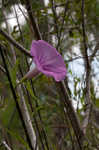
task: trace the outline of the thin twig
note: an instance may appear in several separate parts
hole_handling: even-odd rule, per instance
[[[68,110],[68,115],[72,125],[72,127],[74,130],[75,136],[76,134],[77,140],[80,148],[81,150],[81,146],[82,147],[80,143],[81,143],[81,140],[84,136],[81,128],[79,122],[78,117],[77,117],[73,107],[72,106],[71,102],[68,96],[67,97],[66,87],[65,89],[65,84],[62,83],[64,82],[60,82],[61,87],[60,85],[61,92],[63,93],[63,101],[67,110]],[[34,33],[35,31],[36,39],[37,37],[39,41],[40,37],[41,36],[37,36],[39,33],[37,29],[35,30],[34,26],[33,29],[34,27]],[[25,1],[27,2],[27,7],[29,2],[29,1]],[[29,8],[31,8],[30,5]],[[36,25],[35,27],[37,27]]]
[[[66,0],[64,11],[64,15],[62,21],[62,27],[63,29],[65,19],[66,13],[68,9],[69,0]],[[61,28],[61,30],[62,30],[62,29]]]
[[[13,6],[14,8],[15,13],[17,22],[17,26],[18,25],[21,38],[22,42],[24,41],[22,34],[21,27],[20,26],[18,17],[17,12],[15,6]]]
[[[69,125],[70,121],[67,113],[64,108],[64,113],[66,121],[66,125],[68,128],[67,129],[69,133],[70,138],[72,145],[72,149],[74,149],[74,141],[72,135],[72,131],[70,129]],[[66,84],[65,83],[65,85],[66,85]]]
[[[30,115],[28,111],[27,106],[25,102],[25,100],[22,90],[21,86],[19,84],[16,89],[18,94],[19,94],[20,99],[20,103],[19,104],[23,118],[27,131],[30,141],[32,147],[30,148],[34,149],[36,144],[36,137],[35,132],[32,126],[32,121],[31,123]],[[13,54],[13,61],[12,61],[14,65],[16,62],[16,57],[14,49],[12,44],[10,43],[9,42],[11,49],[11,50]],[[19,31],[21,32],[21,28],[20,28],[17,16],[16,9],[14,9],[15,11],[17,22],[19,27]],[[6,20],[7,30],[9,34],[9,25],[7,21]]]
[[[5,68],[0,65],[0,69],[5,75],[6,73]]]
[[[16,17],[14,16],[12,17],[8,17],[0,19],[0,22],[4,22],[5,20],[9,20],[16,19]],[[18,18],[22,16],[22,14],[21,14],[17,16],[19,17]]]
[[[58,19],[56,11],[55,4],[54,0],[50,0],[51,4],[51,6],[54,17],[53,20],[54,18],[54,28],[58,38],[59,40],[59,36],[58,23]]]
[[[33,119],[35,123],[38,135],[39,135],[39,138],[42,146],[42,150],[45,150],[45,148],[41,134],[37,120],[35,114],[34,114]],[[34,113],[34,107],[33,109],[31,98],[29,94],[28,90],[25,85],[26,90],[28,99],[28,102],[30,106],[32,113]]]
[[[93,59],[99,49],[99,41],[97,41],[97,43],[91,56],[90,61],[91,63]]]
[[[22,45],[15,41],[13,37],[10,35],[9,35],[0,28],[0,34],[4,36],[10,43],[11,41],[11,45],[12,43],[14,47],[15,46],[18,50],[19,48],[20,52],[22,52],[26,55],[30,57],[31,57],[30,53],[26,50],[28,49],[25,49]]]
[[[36,143],[36,136],[33,128],[32,123],[28,109],[25,101],[22,89],[21,85],[19,85],[16,90],[17,90],[18,93],[20,97],[20,101],[19,106],[20,106],[23,117],[25,124],[25,125],[27,129],[27,133],[28,133],[31,144],[32,148],[31,146],[32,150],[34,150]]]
[[[40,121],[43,134],[45,141],[47,149],[49,150],[48,140],[45,130],[43,126],[43,123],[41,115],[39,110],[38,109],[38,114]],[[31,81],[32,90],[37,100],[35,100],[36,107],[38,108],[39,106],[38,102],[38,98],[37,98],[35,90],[33,86],[33,82]]]
[[[11,150],[11,149],[6,142],[7,141],[2,141],[2,144],[5,146],[7,150]]]
[[[23,11],[19,4],[18,5],[19,9],[22,13],[22,14],[27,22],[28,22],[28,17],[24,14],[27,14],[27,12]],[[21,2],[20,1],[20,3],[21,3]]]
[[[80,124],[79,120],[73,107],[67,91],[66,86],[64,81],[63,81],[59,83],[59,86],[62,88],[60,89],[61,91],[60,95],[62,92],[63,98],[62,97],[63,101],[65,107],[70,121],[73,129],[76,136],[77,140],[80,150],[82,150],[82,146],[84,138],[84,135],[81,127]]]
[[[37,132],[39,136],[40,141],[42,146],[42,150],[45,150],[45,148],[41,134],[37,120],[35,114],[34,114],[33,119],[35,123]],[[34,107],[33,108],[31,97],[27,88],[24,84],[23,87],[25,90],[26,96],[27,94],[28,102],[29,103],[32,113],[34,113]],[[22,77],[23,77],[23,73],[21,67],[20,68],[20,72]],[[33,83],[32,82],[32,84],[33,84]]]
[[[66,63],[74,61],[78,59],[85,59],[85,56],[76,56],[78,57],[71,58],[67,60],[65,60]],[[90,59],[92,56],[93,55],[89,55],[88,58]],[[99,55],[95,55],[98,56],[99,56]]]
[[[83,0],[82,1],[82,5],[81,9],[82,17],[82,28],[83,38],[84,52],[85,60],[84,58],[85,62],[86,77],[85,81],[86,83],[85,98],[86,109],[85,113],[85,117],[84,118],[82,128],[83,126],[83,132],[86,133],[86,129],[89,122],[90,116],[91,105],[90,94],[90,86],[91,74],[90,76],[91,71],[91,67],[88,56],[88,53],[87,48],[88,50],[86,40],[85,24],[84,13],[85,1]]]
[[[27,130],[26,126],[24,122],[24,121],[21,110],[20,111],[20,106],[19,105],[17,96],[12,83],[9,71],[7,66],[3,52],[1,45],[0,47],[0,51],[4,65],[8,79],[12,93],[13,97],[15,101],[16,105],[19,115],[21,121],[26,135],[28,143],[31,149],[32,150],[33,150],[29,136]]]
[[[25,13],[27,12],[23,12],[23,11],[19,5],[18,3],[18,6],[20,10],[22,13],[23,14],[20,14],[19,13],[18,18],[22,16],[23,15],[26,20],[28,21],[27,15],[26,17],[24,13]],[[56,3],[55,8],[60,7],[64,7],[65,5],[65,3],[60,3],[62,4],[57,4]],[[49,5],[48,7],[40,8],[38,8],[38,10],[41,10],[50,9]],[[7,20],[15,19],[17,17],[6,17],[6,21]],[[5,18],[1,18],[3,19],[0,18],[0,20],[1,22],[5,21]],[[37,10],[37,7],[36,10],[32,10],[28,12],[36,12]]]
[[[25,0],[26,7],[29,17],[32,27],[33,30],[35,30],[34,34],[35,34],[36,39],[38,40],[42,39],[38,26],[32,13],[33,13],[31,10],[31,5],[30,0]]]
[[[10,33],[10,29],[8,21],[6,19],[6,14],[7,16],[6,11],[4,7],[2,7],[2,13],[5,19],[6,29],[9,36]],[[13,45],[9,42],[10,47],[11,51],[13,58],[12,56],[13,64],[16,64],[14,63],[16,60],[16,56]],[[12,63],[12,62],[11,61],[11,63]]]
[[[35,20],[31,11],[31,5],[30,0],[26,0],[26,7],[29,17],[29,18],[31,22],[32,27],[34,31],[35,36],[37,40],[41,40],[42,38],[38,25]],[[42,120],[39,110],[38,112],[39,118],[41,123],[42,131],[44,138],[47,150],[49,150],[49,148],[47,136],[44,127],[43,129]],[[31,80],[32,85],[32,89],[34,93],[35,96],[36,94],[34,90],[33,83]],[[38,104],[37,100],[36,102],[35,100],[36,104],[36,107],[39,107]]]
[[[69,0],[66,0],[64,11],[64,16],[63,14],[62,22],[59,34],[58,43],[56,48],[58,49],[60,45],[61,39],[62,31],[64,27],[64,25],[66,13],[68,9]]]

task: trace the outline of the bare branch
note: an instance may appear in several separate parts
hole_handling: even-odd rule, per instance
[[[22,88],[20,85],[16,88],[18,95],[19,93],[19,98],[21,99],[19,103],[19,107],[21,108],[19,108],[22,114],[23,119],[27,132],[28,138],[29,136],[29,141],[31,149],[34,150],[36,143],[36,136],[34,130],[32,126],[32,121],[31,123],[30,115],[27,108],[24,97],[22,90]],[[13,53],[15,52],[12,44],[10,43],[9,42],[10,46],[11,50],[12,50],[13,56],[13,61],[12,61],[15,65],[16,61],[16,55]],[[6,20],[6,24],[8,33],[9,35],[9,25],[7,21]],[[16,16],[17,18],[17,13]],[[18,18],[17,21],[18,23]]]
[[[25,49],[22,45],[15,41],[13,37],[10,35],[9,35],[0,28],[0,34],[4,36],[10,43],[11,41],[11,45],[12,43],[14,47],[15,45],[15,47],[26,55],[30,57],[31,57],[30,52],[27,51],[27,49]]]
[[[58,25],[57,23],[58,19],[56,11],[55,4],[54,0],[50,0],[52,6],[50,7],[52,7],[52,11],[54,16],[54,24],[55,30],[57,34],[58,39],[59,38],[59,34]]]
[[[76,61],[74,60],[81,59],[85,59],[85,56],[76,56],[78,57],[71,58],[67,60],[65,60],[66,64],[68,62]],[[90,59],[92,56],[93,55],[89,55],[88,58]],[[99,55],[95,55],[98,56],[99,56]]]
[[[85,57],[86,65],[88,65],[88,66],[85,67],[89,67],[88,53],[87,52],[88,47],[87,46],[86,39],[85,26],[84,13],[84,0],[82,0],[82,6],[81,10],[82,14],[82,30],[83,38],[84,50],[84,54],[86,58]]]
[[[29,21],[27,16],[24,14],[26,14],[25,10],[24,12],[18,3],[18,7],[19,9],[22,13],[22,14],[27,22]],[[18,16],[17,14],[17,18],[20,18]]]
[[[2,144],[5,146],[7,150],[11,150],[11,149],[6,142],[7,141],[2,141]]]
[[[6,72],[4,68],[0,65],[0,69],[5,75],[6,73]]]
[[[62,26],[60,30],[60,35],[64,26],[64,24],[66,13],[68,9],[69,0],[66,0],[64,12],[64,15],[62,21]]]
[[[64,27],[64,25],[66,13],[68,9],[69,0],[66,0],[64,11],[64,16],[63,17],[61,26],[58,39],[57,50],[59,48],[61,40],[61,37],[62,31]]]
[[[94,57],[95,57],[96,54],[99,49],[99,41],[97,41],[97,43],[93,52],[90,59],[90,62],[92,62]]]
[[[10,30],[8,21],[6,19],[6,15],[7,15],[4,7],[2,7],[2,13],[5,19],[5,22],[8,35],[10,34]],[[10,47],[12,55],[13,55],[12,60],[13,58],[13,65],[16,60],[16,53],[15,53],[13,45],[9,42]]]
[[[21,121],[26,135],[28,143],[31,149],[32,150],[33,150],[33,148],[30,140],[30,136],[28,134],[26,126],[24,120],[23,115],[20,108],[18,101],[18,98],[14,89],[11,79],[9,71],[7,66],[3,52],[1,45],[0,47],[0,51],[2,58],[6,71],[8,79],[12,93],[13,97],[15,101],[16,107],[18,111],[19,115]]]
[[[22,16],[23,15],[26,20],[28,21],[28,19],[26,15],[24,14],[27,12],[23,12],[23,11],[19,5],[18,3],[18,6],[20,10],[22,13],[23,14],[20,14],[19,13],[18,18]],[[60,3],[62,4],[57,4],[56,3],[55,8],[60,7],[64,7],[65,5],[65,3]],[[48,7],[40,8],[38,8],[38,10],[50,9],[49,5]],[[17,17],[6,17],[6,20],[8,20],[16,18]],[[2,22],[5,21],[5,18],[0,18],[1,23]],[[37,11],[37,9],[36,7],[36,10],[32,10],[28,12],[33,12]]]
[[[57,84],[58,83],[55,83],[59,86],[60,86],[59,92],[61,97],[61,100],[63,100],[64,105],[66,109],[67,114],[71,123],[73,129],[77,139],[78,144],[80,149],[82,150],[82,146],[84,138],[84,134],[80,125],[80,123],[75,111],[72,105],[72,103],[67,91],[67,89],[64,81],[61,82]]]
[[[32,27],[33,30],[36,38],[38,40],[42,39],[39,29],[34,17],[33,16],[31,9],[32,11],[31,6],[30,0],[25,0],[27,12],[28,12],[29,17]]]
[[[36,137],[32,124],[31,120],[30,115],[27,108],[24,97],[21,85],[20,84],[17,88],[17,93],[19,93],[20,99],[20,103],[19,104],[23,117],[27,130],[31,143],[32,147],[32,149],[34,149],[36,145]]]
[[[19,21],[16,8],[14,7],[16,6],[13,6],[16,18],[18,27],[19,29],[20,34],[21,38],[22,43],[24,40],[23,36],[19,22]],[[19,5],[19,7],[20,7],[20,6]]]
[[[81,128],[78,117],[77,116],[71,103],[71,101],[68,96],[67,93],[66,87],[64,83],[64,81],[59,83],[60,84],[60,88],[61,92],[63,95],[63,100],[65,107],[68,112],[68,116],[71,122],[72,127],[77,138],[79,144],[78,144],[80,148],[81,146],[81,140],[84,136],[84,135]],[[34,27],[38,27],[37,26],[33,26],[36,38],[38,39],[42,39],[41,38],[39,35],[38,29]],[[28,8],[29,7],[28,9],[27,7],[28,10],[29,11],[30,11],[30,4],[28,6],[29,0],[26,1],[27,6]],[[29,15],[30,19],[32,18],[31,15],[33,14]]]
[[[87,48],[88,50],[86,40],[85,26],[84,13],[84,11],[85,1],[83,0],[82,1],[82,5],[81,9],[82,17],[82,26],[83,38],[84,52],[85,60],[84,58],[85,63],[86,77],[85,81],[86,83],[85,98],[85,106],[86,104],[85,116],[82,127],[83,127],[83,132],[86,133],[86,129],[89,122],[90,114],[91,106],[90,91],[90,83],[91,77],[90,72],[91,74],[91,68],[88,56]]]

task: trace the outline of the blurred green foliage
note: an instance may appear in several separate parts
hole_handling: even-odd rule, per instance
[[[39,129],[40,129],[41,136],[44,142],[44,135],[42,127],[45,129],[48,139],[49,145],[55,150],[61,149],[62,150],[71,150],[76,144],[75,136],[67,117],[66,119],[64,116],[64,107],[60,100],[61,99],[60,95],[57,91],[55,84],[52,78],[43,75],[31,84],[31,81],[25,83],[25,89],[23,86],[23,91],[27,106],[30,113],[31,119],[37,136],[39,147],[41,147],[40,141],[36,127],[34,117],[35,116],[37,120]],[[55,4],[60,6],[55,8],[57,11],[57,24],[60,34],[60,29],[62,29],[60,46],[62,54],[65,59],[66,66],[68,70],[67,77],[67,81],[69,85],[71,99],[73,99],[73,105],[81,123],[82,123],[83,119],[83,115],[86,107],[85,104],[85,72],[83,72],[83,75],[79,77],[77,74],[74,74],[73,69],[70,68],[70,63],[67,61],[79,55],[83,56],[82,35],[82,22],[81,5],[81,1],[77,0],[73,0],[69,1],[68,9],[64,18],[64,26],[62,20],[64,14],[65,0],[55,0]],[[8,143],[12,144],[14,150],[21,150],[28,149],[25,136],[22,125],[19,118],[13,98],[11,92],[7,78],[0,70],[0,134],[0,141],[7,138]],[[57,47],[57,42],[58,40],[56,30],[54,24],[54,15],[51,9],[51,4],[49,1],[48,7],[45,7],[43,2],[39,1],[31,0],[31,6],[33,11],[33,15],[38,23],[39,28],[42,36],[44,40],[48,41]],[[87,39],[88,44],[90,48],[89,53],[90,55],[92,53],[96,43],[97,43],[97,38],[99,34],[98,29],[99,31],[99,4],[98,0],[85,0],[85,23]],[[10,72],[11,77],[14,88],[16,85],[16,80],[18,76],[19,80],[29,69],[31,62],[31,60],[15,48],[14,49],[16,56],[16,62],[14,65],[12,61],[13,57],[9,43],[0,33],[0,42],[5,46],[7,51],[5,52],[7,65]],[[24,25],[20,25],[21,34],[18,25],[14,26],[11,32],[12,37],[18,42],[22,44],[27,50],[30,50],[32,40],[35,40],[34,33],[32,30],[31,24],[26,14],[27,19]],[[86,142],[85,144],[86,150],[95,150],[97,147],[99,139],[99,127],[97,128],[91,122],[87,129],[87,133],[86,137],[88,138],[90,145]],[[95,84],[93,78],[91,81],[91,87],[90,89],[93,106],[99,108],[99,99],[97,96],[97,90],[95,90]],[[8,0],[4,6],[7,13],[10,14],[11,12],[11,7],[16,4],[16,5],[20,4],[20,1],[10,1]],[[4,17],[0,10],[0,26],[7,32],[7,28],[1,26],[4,21]],[[33,113],[31,110],[28,99],[31,98],[33,109]],[[79,52],[74,50],[72,46],[79,45]],[[25,7],[25,0],[21,0],[21,4]],[[0,64],[3,66],[2,60],[0,55]],[[6,149],[1,145],[0,150]],[[39,113],[41,114],[42,121],[40,120]],[[94,68],[92,76],[94,79]],[[70,84],[72,84],[72,89],[70,85]],[[61,148],[59,147],[61,144]]]

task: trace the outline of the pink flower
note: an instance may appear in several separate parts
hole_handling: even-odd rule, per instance
[[[36,65],[36,67],[32,69],[27,73],[25,77],[29,79],[35,76],[39,73],[41,72],[45,74],[47,76],[52,76],[56,81],[60,81],[64,79],[66,75],[66,69],[63,58],[62,57],[57,51],[56,49],[46,42],[42,40],[37,40],[39,41],[33,41],[31,46],[31,50],[30,52],[32,57],[33,55],[33,61]]]

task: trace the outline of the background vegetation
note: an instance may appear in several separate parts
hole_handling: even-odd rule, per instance
[[[40,150],[99,150],[99,76],[99,24],[99,0],[49,0],[47,6],[44,0],[4,0],[0,8],[0,150]],[[56,47],[63,57],[67,68],[67,74],[65,79],[63,82],[57,83],[51,78],[46,77],[45,75],[41,75],[36,78],[21,85],[16,88],[17,81],[21,79],[29,69],[31,62],[31,57],[29,52],[32,40],[38,40],[41,39],[47,41],[55,47]],[[16,25],[12,26],[13,22],[16,22]],[[22,15],[24,19],[21,19]]]

